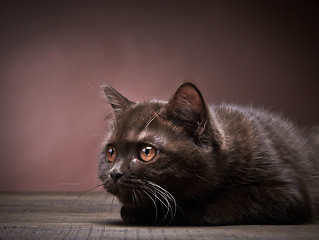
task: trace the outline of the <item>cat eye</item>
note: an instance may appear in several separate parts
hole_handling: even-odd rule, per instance
[[[114,147],[110,145],[110,146],[107,147],[107,152],[106,154],[109,162],[111,163],[115,161],[116,157],[116,151]]]
[[[140,160],[147,162],[151,161],[156,156],[157,152],[155,148],[149,145],[146,145],[142,147],[139,153],[139,156]]]

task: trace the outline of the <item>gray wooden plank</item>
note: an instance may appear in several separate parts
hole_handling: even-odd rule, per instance
[[[80,194],[76,193],[0,193],[0,239],[114,239],[164,239],[217,239],[221,240],[242,239],[293,239],[319,239],[319,224],[293,225],[267,225],[211,226],[200,227],[174,226],[165,227],[161,226],[130,226],[122,223],[119,215],[120,205],[115,199],[103,193]]]

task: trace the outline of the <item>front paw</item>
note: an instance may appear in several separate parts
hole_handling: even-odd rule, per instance
[[[152,207],[140,208],[135,208],[124,206],[122,206],[121,211],[121,216],[124,222],[134,224],[139,224],[148,225],[152,224],[152,225],[156,224],[156,220],[162,219],[161,216],[157,216],[157,211],[151,208]]]
[[[130,208],[125,206],[122,206],[121,211],[121,217],[123,221],[127,223],[131,223],[135,224],[139,223],[138,214],[138,210],[134,208]]]

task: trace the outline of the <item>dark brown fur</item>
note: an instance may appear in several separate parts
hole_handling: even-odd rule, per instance
[[[314,219],[319,208],[318,184],[319,128],[304,129],[277,115],[250,107],[246,108],[228,105],[213,106],[208,108],[199,90],[191,83],[186,82],[179,87],[169,102],[155,101],[140,103],[131,102],[111,87],[104,86],[105,93],[114,110],[114,118],[100,156],[99,175],[107,191],[117,196],[123,205],[121,212],[123,220],[128,222],[148,224],[180,224],[203,225],[246,224],[292,224],[309,222]],[[140,161],[137,153],[143,144],[149,144],[157,149],[157,155],[151,162]],[[105,150],[109,144],[116,147],[117,157],[114,163],[108,163]],[[114,179],[114,172],[118,177]]]

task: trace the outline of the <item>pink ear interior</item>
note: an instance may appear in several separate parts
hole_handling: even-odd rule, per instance
[[[193,84],[189,83],[184,83],[179,87],[174,95],[174,96],[171,103],[172,104],[176,106],[175,104],[180,105],[186,107],[191,111],[196,113],[199,114],[203,113],[205,106],[201,93],[199,91]]]

